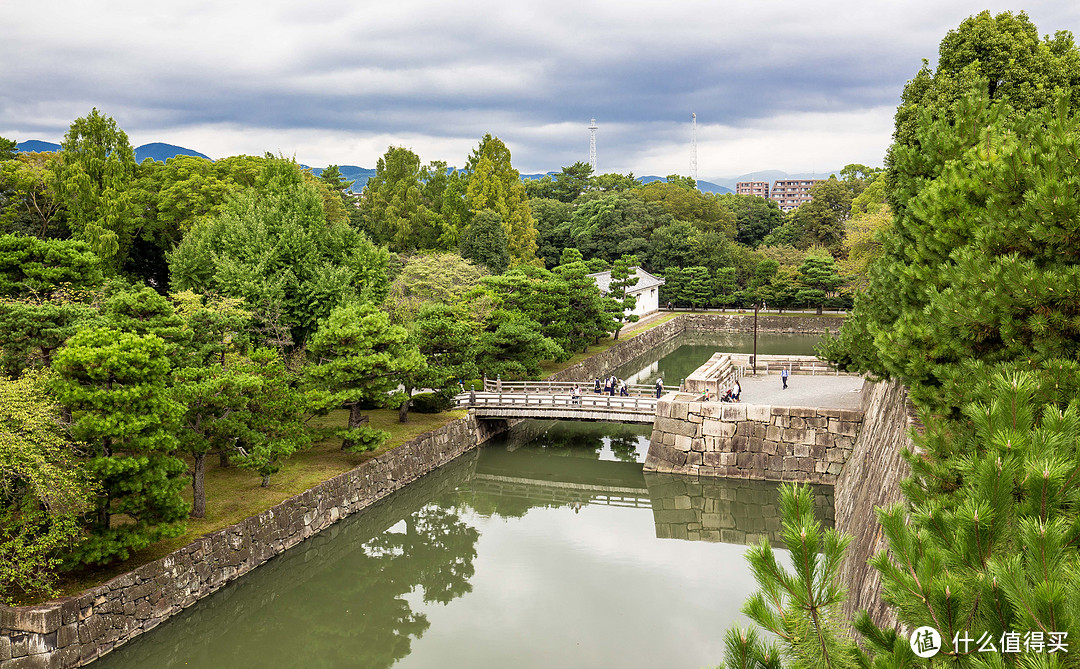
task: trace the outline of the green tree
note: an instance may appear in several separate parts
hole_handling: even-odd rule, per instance
[[[811,189],[812,200],[799,206],[793,213],[793,220],[800,233],[800,241],[795,245],[806,249],[811,246],[822,246],[835,256],[841,254],[846,222],[851,214],[852,191],[850,183],[831,178],[814,184]]]
[[[249,189],[230,198],[219,215],[195,226],[168,259],[175,290],[191,290],[243,299],[256,318],[256,326],[270,331],[279,323],[285,329],[286,346],[303,342],[321,318],[325,318],[335,306],[357,298],[381,302],[386,295],[388,254],[345,222],[331,223],[324,218],[322,199],[316,188],[305,182],[295,162],[276,159],[265,162],[259,189]],[[262,339],[267,345],[281,338],[276,335]]]
[[[716,270],[713,282],[713,292],[717,296],[717,304],[723,308],[736,305],[738,285],[736,271],[735,267],[721,267]]]
[[[790,555],[791,571],[782,566],[768,541],[764,539],[747,551],[747,558],[760,590],[747,600],[742,610],[752,621],[775,636],[781,647],[765,642],[752,630],[730,629],[725,637],[727,666],[733,669],[778,668],[783,657],[792,669],[844,669],[870,665],[857,663],[859,648],[846,632],[839,611],[845,593],[837,577],[844,552],[851,538],[832,529],[823,530],[814,513],[813,494],[807,486],[784,484],[779,491],[782,519],[781,537]]]
[[[821,316],[824,303],[840,284],[842,280],[838,272],[834,258],[829,255],[808,255],[798,270],[800,287],[795,297],[796,302],[816,305],[816,313]]]
[[[589,269],[584,262],[581,253],[575,248],[566,248],[562,253],[559,265],[552,271],[565,282],[567,287],[569,332],[567,334],[567,344],[574,350],[587,351],[589,345],[596,342],[614,329],[614,313],[618,306],[610,299],[602,296],[594,279],[589,276]]]
[[[6,604],[15,606],[19,593],[48,597],[55,595],[56,570],[61,566],[61,555],[77,546],[82,536],[78,517],[89,508],[95,491],[76,444],[71,443],[61,429],[60,409],[49,389],[49,373],[38,370],[16,379],[0,378],[0,531],[0,599]]]
[[[634,191],[634,195],[647,202],[658,202],[664,210],[676,220],[692,223],[697,230],[718,232],[730,239],[735,237],[736,227],[736,218],[732,211],[724,205],[723,200],[711,195],[703,194],[694,187],[689,189],[683,182],[661,182],[657,181],[646,185]]]
[[[377,164],[375,175],[369,179],[361,195],[359,207],[363,227],[378,243],[387,244],[395,251],[408,251],[420,249],[450,249],[457,235],[457,230],[441,210],[443,193],[434,187],[441,183],[444,191],[447,184],[444,162],[428,168],[422,168],[419,156],[410,150],[402,147],[390,147]]]
[[[694,266],[683,269],[684,294],[692,309],[695,310],[700,307],[706,307],[713,294],[713,287],[708,268],[701,266]]]
[[[55,153],[32,152],[18,154],[12,158],[0,162],[0,230],[42,237],[64,236],[68,234],[62,202],[57,192],[57,183],[53,175],[54,165],[58,159]]]
[[[575,209],[572,204],[559,201],[554,199],[530,199],[530,207],[536,221],[538,237],[538,255],[549,269],[559,263],[559,259],[563,249],[572,246],[569,222]]]
[[[320,322],[318,329],[309,342],[308,350],[316,362],[306,370],[308,384],[318,392],[318,405],[324,411],[343,406],[349,410],[347,427],[335,433],[343,438],[342,449],[357,452],[376,448],[390,436],[367,425],[369,417],[363,414],[364,407],[370,405],[383,406],[391,401],[390,394],[396,390],[403,377],[419,369],[425,360],[407,340],[407,332],[403,327],[390,324],[388,315],[369,304],[350,303],[333,309],[328,318]]]
[[[613,263],[608,292],[608,296],[615,301],[617,305],[614,313],[615,325],[612,336],[617,340],[624,322],[632,323],[639,321],[639,316],[632,313],[636,306],[636,299],[628,290],[638,283],[638,277],[636,271],[637,257],[624,255]]]
[[[57,400],[72,411],[72,437],[87,444],[89,452],[88,471],[102,486],[90,522],[91,536],[73,553],[73,560],[90,564],[122,559],[160,539],[182,535],[189,507],[181,495],[187,465],[173,454],[177,447],[175,428],[181,407],[169,398],[166,385],[170,367],[164,341],[153,335],[139,335],[101,328],[80,330],[53,356],[53,369],[58,373],[55,388]]]
[[[775,201],[757,196],[728,193],[722,195],[718,198],[723,205],[735,214],[736,235],[735,240],[741,244],[754,248],[760,245],[765,236],[784,223],[784,214]]]
[[[485,210],[475,213],[461,238],[460,247],[462,257],[485,267],[493,274],[502,274],[512,262],[506,228],[503,224],[500,216],[494,210]]]
[[[56,176],[57,191],[70,216],[69,225],[76,238],[86,241],[112,272],[122,266],[135,234],[135,219],[133,215],[131,191],[136,165],[133,151],[127,137],[112,118],[104,115],[95,108],[86,116],[75,120],[61,143],[61,158]]]
[[[555,360],[564,356],[563,348],[542,334],[540,325],[521,312],[509,309],[498,308],[491,311],[484,322],[484,328],[478,341],[477,364],[481,372],[489,377],[498,376],[507,379],[537,378],[541,371],[540,363],[545,360]]]
[[[255,380],[248,395],[241,435],[239,440],[237,464],[242,468],[251,469],[261,477],[261,487],[269,487],[270,477],[281,469],[285,460],[311,444],[311,435],[304,421],[309,406],[306,396],[298,389],[296,375],[287,370],[285,363],[276,350],[266,348],[252,350],[249,356],[237,360],[237,373],[249,376]]]
[[[501,140],[487,133],[469,157],[466,167],[467,178],[465,195],[469,211],[475,214],[489,209],[499,215],[507,240],[507,248],[513,265],[529,263],[535,260],[537,231],[524,186],[521,182],[519,172],[512,167],[510,151]]]
[[[385,304],[394,324],[404,325],[415,319],[418,312],[425,304],[436,303],[451,305],[460,303],[467,293],[476,287],[485,275],[484,270],[458,255],[450,253],[435,253],[410,257],[391,285]]]

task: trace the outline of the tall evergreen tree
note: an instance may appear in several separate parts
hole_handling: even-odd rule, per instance
[[[469,157],[466,167],[467,182],[465,195],[469,210],[474,214],[489,209],[499,215],[507,240],[507,246],[511,259],[511,265],[529,263],[535,260],[537,245],[536,223],[532,216],[527,196],[518,171],[512,167],[510,151],[502,141],[488,133]]]
[[[636,256],[624,255],[612,264],[608,296],[616,302],[614,337],[617,341],[624,322],[630,323],[639,321],[639,316],[632,313],[636,306],[636,299],[628,290],[638,283],[638,277],[636,273],[637,260]]]
[[[182,534],[189,507],[181,495],[187,466],[176,455],[176,424],[181,407],[169,397],[166,385],[170,367],[165,342],[154,335],[140,335],[95,327],[78,332],[55,354],[52,365],[58,376],[55,386],[57,399],[72,411],[72,436],[88,445],[90,455],[88,462],[89,472],[102,484],[90,525],[91,535],[74,554],[75,561],[93,564],[124,558],[160,539]]]

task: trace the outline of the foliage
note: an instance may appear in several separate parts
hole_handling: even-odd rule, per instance
[[[755,249],[772,230],[783,224],[784,215],[775,201],[758,196],[741,194],[728,193],[720,196],[719,201],[735,214],[736,235],[735,240],[742,244]]]
[[[11,297],[23,297],[48,295],[58,289],[78,290],[96,287],[102,282],[101,262],[87,243],[73,240],[44,240],[24,235],[6,234],[0,236],[0,296]]]
[[[838,575],[844,552],[851,538],[832,529],[824,530],[814,516],[813,495],[807,486],[784,484],[779,491],[782,520],[781,538],[790,554],[792,571],[782,567],[766,538],[748,550],[747,556],[760,590],[748,599],[742,610],[749,618],[776,637],[783,652],[772,644],[767,644],[753,631],[730,629],[726,637],[726,665],[733,668],[779,667],[779,657],[784,657],[792,669],[841,668],[863,666],[856,662],[858,647],[844,630],[838,609],[844,595]]]
[[[460,248],[462,257],[484,267],[493,274],[502,274],[512,262],[506,229],[499,214],[492,210],[483,210],[474,214],[470,223],[461,237]]]
[[[697,230],[718,232],[730,239],[735,238],[736,218],[732,211],[724,205],[722,200],[714,196],[701,193],[696,187],[688,188],[685,183],[669,181],[665,182],[655,181],[634,191],[634,195],[646,202],[657,202],[673,219],[692,223]]]
[[[53,368],[58,374],[54,385],[57,399],[72,411],[72,437],[86,443],[89,451],[88,470],[102,486],[90,523],[91,537],[72,555],[76,562],[103,563],[115,559],[126,559],[131,553],[162,538],[181,535],[189,507],[180,494],[186,465],[173,454],[176,448],[175,426],[181,407],[168,397],[166,382],[170,366],[164,341],[153,335],[140,335],[93,327],[78,332],[53,356]]]
[[[512,265],[534,262],[537,247],[536,223],[532,216],[526,192],[518,171],[512,167],[510,151],[501,140],[487,133],[467,160],[465,197],[469,211],[475,214],[482,211],[489,210],[497,214],[505,232]]]
[[[637,322],[640,317],[632,313],[636,306],[636,298],[630,294],[630,289],[638,283],[638,277],[636,272],[637,260],[636,256],[624,255],[613,263],[608,290],[608,295],[616,304],[614,311],[615,326],[613,332],[616,340],[622,328],[622,322]]]
[[[168,259],[174,287],[241,298],[263,324],[279,320],[296,344],[303,342],[321,318],[325,318],[335,306],[359,297],[381,302],[389,286],[386,278],[387,254],[346,223],[328,223],[324,216],[321,196],[315,188],[304,181],[295,163],[277,159],[268,162],[261,177],[265,185],[233,196],[224,206],[221,214],[195,226]]]
[[[375,449],[390,436],[366,425],[367,417],[362,415],[364,403],[386,406],[404,376],[417,371],[424,363],[423,357],[407,340],[407,332],[403,327],[390,324],[388,315],[369,304],[356,302],[337,307],[323,320],[309,342],[308,350],[316,362],[306,369],[307,382],[316,394],[317,407],[324,412],[344,405],[350,412],[348,427],[335,433],[343,439],[342,450],[358,451]]]
[[[59,156],[53,153],[19,153],[11,158],[0,160],[0,229],[6,232],[14,232],[44,238],[67,235],[62,204],[56,189],[57,184],[52,171]]]
[[[285,460],[297,452],[311,446],[311,435],[304,422],[309,406],[306,396],[298,389],[294,375],[288,371],[280,355],[273,349],[263,348],[252,351],[249,357],[237,360],[237,374],[248,376],[255,381],[247,396],[246,410],[243,415],[245,422],[239,441],[237,464],[241,467],[253,470],[262,478],[262,487],[267,487],[271,476],[281,470]]]
[[[419,156],[410,150],[402,147],[390,147],[377,163],[375,176],[369,179],[361,195],[359,206],[360,219],[364,230],[379,244],[388,244],[393,251],[407,251],[427,249],[447,250],[453,247],[458,233],[456,226],[443,212],[440,200],[445,189],[445,164],[436,164],[422,169]],[[441,180],[428,184],[437,174],[441,179],[442,189],[431,188]]]
[[[840,337],[846,355],[857,368],[898,378],[911,386],[912,396],[920,405],[950,412],[971,397],[973,382],[987,377],[980,367],[1024,359],[1029,369],[1038,369],[1054,358],[1080,360],[1080,294],[1080,247],[1075,212],[1080,210],[1075,162],[1078,123],[1063,100],[1056,111],[1039,111],[1020,117],[976,91],[962,101],[953,121],[924,114],[918,128],[918,148],[894,146],[894,179],[903,202],[884,238],[884,253],[872,268],[867,296],[856,303],[857,318],[845,324]],[[1047,371],[1046,383],[1057,384],[1056,376]]]
[[[834,258],[830,255],[808,255],[798,270],[800,288],[794,298],[796,302],[816,305],[817,312],[820,316],[825,302],[840,284],[842,280],[838,272]]]
[[[440,303],[450,305],[459,303],[469,291],[476,287],[485,274],[484,270],[458,255],[449,253],[435,253],[410,257],[391,285],[386,303],[392,321],[397,324],[404,324],[414,320],[422,306],[429,303]]]
[[[131,193],[136,165],[133,151],[127,137],[112,118],[104,115],[95,108],[86,116],[75,120],[61,143],[61,156],[56,175],[56,189],[70,216],[69,224],[75,237],[89,243],[91,248],[104,262],[107,269],[114,271],[122,265],[135,233],[135,218],[133,214]]]
[[[78,516],[89,508],[94,489],[86,468],[78,459],[79,451],[62,432],[59,407],[49,390],[48,372],[33,371],[14,381],[0,376],[0,528],[0,597],[5,604],[13,604],[16,593],[36,594],[48,597],[54,593],[55,574],[64,552],[76,546],[81,538]]]
[[[834,256],[841,253],[846,221],[851,215],[852,183],[839,181],[834,177],[818,182],[811,187],[812,200],[801,205],[792,214],[792,220],[800,235],[797,245],[803,248],[817,245],[825,247]]]
[[[420,393],[412,396],[412,409],[419,413],[429,413],[427,414],[439,413],[450,409],[454,406],[452,396],[446,393],[440,392],[430,392],[428,393]]]

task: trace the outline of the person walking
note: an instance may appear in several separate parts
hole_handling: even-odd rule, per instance
[[[741,386],[738,380],[736,380],[732,388],[732,396],[734,402],[739,402],[741,393]]]
[[[601,395],[601,383],[598,377],[594,378],[594,394]]]
[[[781,379],[783,384],[782,389],[787,389],[787,386],[789,374],[789,370],[785,368],[781,370]]]
[[[656,384],[656,397],[658,400],[661,396],[663,391],[663,386],[662,379],[658,378]]]

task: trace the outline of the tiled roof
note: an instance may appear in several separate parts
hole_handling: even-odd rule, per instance
[[[630,288],[628,292],[636,293],[665,284],[665,280],[661,277],[655,276],[639,267],[632,268],[638,278],[637,284]],[[611,279],[611,271],[605,271],[587,275],[596,281],[601,293],[606,294],[609,292],[609,287]]]

